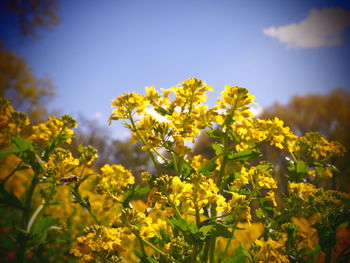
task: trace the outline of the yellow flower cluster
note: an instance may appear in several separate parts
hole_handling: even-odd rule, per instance
[[[173,129],[176,136],[194,142],[195,137],[199,135],[201,130],[208,126],[213,119],[215,114],[213,110],[208,110],[206,105],[200,105],[207,99],[206,92],[212,90],[212,88],[204,83],[200,80],[192,78],[183,82],[177,87],[172,87],[171,90],[175,95],[175,99],[169,104],[170,113],[167,117],[170,124]],[[181,138],[177,138],[178,142]]]
[[[176,262],[190,262],[192,253],[192,249],[190,245],[185,241],[183,237],[178,236],[166,244],[164,249],[171,256],[175,263]]]
[[[80,164],[87,165],[91,165],[93,161],[97,159],[98,157],[97,153],[97,149],[89,145],[85,147],[81,145],[78,148],[79,156],[79,160]]]
[[[217,101],[218,105],[214,108],[218,111],[218,115],[216,118],[217,123],[221,125],[225,124],[225,120],[230,121],[226,125],[232,124],[231,120],[236,121],[242,121],[246,118],[252,118],[253,115],[248,105],[254,102],[254,96],[249,93],[247,89],[241,87],[235,86],[226,85],[224,90],[221,94]]]
[[[189,206],[189,212],[198,210],[199,213],[203,213],[203,207],[210,204],[216,206],[216,212],[223,212],[226,208],[227,204],[226,203],[226,199],[219,193],[219,189],[212,179],[198,174],[193,174],[189,180],[192,185],[192,193],[186,201]]]
[[[232,125],[232,130],[239,136],[241,141],[236,147],[237,151],[240,151],[256,145],[258,143],[264,141],[269,141],[270,145],[274,145],[278,148],[282,149],[286,147],[291,150],[294,147],[297,136],[292,133],[289,127],[284,126],[284,122],[276,117],[272,120],[252,119],[245,119],[239,122]]]
[[[79,166],[79,160],[73,157],[71,152],[65,149],[61,148],[56,148],[52,154],[50,156],[47,162],[45,162],[44,167],[44,172],[43,174],[47,177],[51,177],[57,179],[65,177],[72,174],[74,169],[78,166]]]
[[[267,136],[267,140],[270,141],[270,144],[282,149],[286,147],[291,150],[294,146],[297,136],[292,133],[289,127],[285,126],[284,127],[284,122],[276,117],[272,120],[258,120],[260,130],[265,131]]]
[[[74,133],[72,128],[77,128],[76,122],[73,118],[68,115],[63,115],[62,118],[54,117],[50,117],[47,122],[43,123],[33,126],[33,133],[29,139],[35,142],[43,142],[46,144],[51,143],[55,140],[62,142],[71,143]]]
[[[223,212],[227,205],[224,197],[219,194],[219,190],[213,180],[201,175],[195,174],[186,181],[182,181],[178,176],[171,177],[167,175],[162,176],[155,181],[155,187],[149,197],[149,203],[156,203],[156,208],[167,203],[170,203],[177,207],[181,205],[182,208],[186,207],[186,210],[191,213],[203,213],[203,207],[210,204],[215,204],[218,212]]]
[[[113,108],[117,108],[112,110],[112,114],[110,118],[110,120],[126,119],[130,119],[135,113],[141,115],[147,106],[148,103],[144,96],[140,95],[136,93],[125,93],[125,94],[119,97],[118,97],[112,101],[111,106]]]
[[[316,160],[326,160],[335,154],[340,154],[344,153],[345,149],[339,142],[333,141],[331,142],[325,139],[323,136],[316,132],[308,132],[303,136],[298,138],[295,149],[296,154],[299,158],[308,160],[307,159],[310,155]]]
[[[135,237],[127,228],[121,227],[113,228],[115,227],[110,227],[95,225],[90,227],[89,227],[84,230],[84,236],[78,237],[76,243],[71,250],[71,253],[80,258],[80,262],[89,262],[94,261],[101,257],[106,260],[110,260],[116,262],[119,258],[118,253],[123,252],[124,250],[124,243],[134,239]]]
[[[232,184],[236,187],[239,188],[250,183],[258,190],[263,188],[270,189],[275,189],[277,188],[277,184],[275,180],[271,175],[272,169],[271,165],[267,163],[261,163],[260,165],[251,167],[250,166],[249,171],[246,167],[242,166],[240,177],[234,180]]]
[[[147,217],[144,212],[141,212],[136,209],[125,208],[122,212],[120,219],[116,220],[116,224],[118,225],[124,226],[131,230],[134,234],[134,235],[142,237],[143,239],[147,239],[152,238],[156,236],[160,236],[160,230],[165,229],[167,225],[165,219],[160,210],[152,211]]]
[[[234,216],[234,218],[237,222],[243,217],[244,220],[248,222],[249,227],[252,219],[250,211],[249,202],[246,198],[246,195],[242,195],[235,192],[229,192],[232,196],[230,200],[228,201],[226,206],[224,209],[225,214],[230,214]]]
[[[289,188],[291,192],[295,194],[299,197],[303,199],[305,199],[314,194],[317,190],[317,189],[313,184],[307,183],[301,183],[289,182]]]
[[[101,169],[101,174],[99,175],[100,181],[97,186],[97,191],[102,194],[106,194],[116,200],[121,201],[120,199],[122,195],[125,191],[128,186],[135,183],[134,177],[131,172],[121,165],[113,165],[105,164]]]
[[[197,171],[201,168],[206,164],[208,163],[208,159],[204,157],[205,156],[198,154],[200,155],[197,155],[193,156],[192,161],[191,159],[191,164],[193,168]]]
[[[30,120],[24,113],[20,112],[14,110],[9,101],[0,96],[0,131],[1,129],[0,138],[0,147],[2,148],[7,146],[15,135],[19,134],[22,129],[30,124]]]
[[[290,262],[288,258],[285,254],[286,250],[285,242],[287,241],[287,237],[285,233],[281,233],[281,234],[278,238],[274,239],[270,237],[265,241],[261,240],[257,240],[254,242],[254,246],[258,248],[254,252],[254,259],[258,262],[262,261],[263,262],[278,262],[285,263]]]

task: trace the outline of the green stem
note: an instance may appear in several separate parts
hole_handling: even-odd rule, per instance
[[[198,245],[196,244],[193,245],[193,250],[191,263],[195,263],[197,259],[198,249]]]
[[[138,131],[133,120],[131,116],[130,116],[129,120],[130,120],[132,126],[133,132],[135,132],[140,140],[145,147],[147,144],[147,142],[145,140]],[[158,162],[156,161],[154,156],[149,148],[147,148],[147,151],[151,159],[154,164],[157,171],[158,175],[161,175],[161,171]],[[158,155],[160,155],[157,151]],[[164,158],[163,155],[162,157]]]
[[[175,157],[174,154],[171,154],[172,159],[174,168],[175,168],[176,175],[179,176],[179,172],[177,162]]]
[[[148,241],[143,239],[140,237],[143,241],[145,244],[146,244],[154,250],[160,254],[164,256],[166,256],[166,254],[158,248]]]
[[[223,142],[224,148],[223,150],[224,154],[223,161],[221,165],[219,173],[216,184],[219,189],[219,193],[222,193],[223,189],[222,181],[224,176],[226,166],[228,158],[227,154],[228,148],[228,127],[226,127],[225,136],[224,134]],[[209,263],[214,263],[215,257],[216,238],[214,235],[210,240]],[[211,217],[216,217],[216,205],[213,205],[211,211]]]
[[[214,236],[212,237],[211,237],[210,241],[209,256],[209,261],[210,263],[214,263],[215,257],[215,253],[216,241],[216,237]]]
[[[187,160],[177,153],[172,149],[168,147],[165,148],[170,151],[170,152],[174,154],[185,163],[187,164],[185,165],[188,165],[191,169],[193,172],[195,169],[193,167]]]
[[[326,249],[325,254],[325,261],[323,262],[327,263],[331,263],[332,253],[332,248],[330,247]]]
[[[143,240],[140,236],[135,234],[136,235],[138,240],[139,240],[140,245],[143,255],[144,258],[148,257],[147,256],[144,245],[144,241]]]
[[[27,230],[27,226],[30,219],[30,214],[32,199],[36,186],[39,180],[39,174],[35,173],[32,179],[31,184],[26,195],[23,210],[23,224],[22,228]],[[28,235],[30,233],[21,233],[19,236],[18,240],[19,244],[18,257],[18,262],[21,263],[25,261],[25,255],[27,243]]]
[[[97,225],[100,225],[100,223],[93,211],[92,211],[90,206],[82,197],[78,189],[74,188],[73,187],[73,192],[75,197],[80,205],[87,209],[89,213]]]
[[[203,253],[201,259],[201,261],[202,263],[206,263],[208,259],[210,244],[210,238],[207,238],[205,243]]]

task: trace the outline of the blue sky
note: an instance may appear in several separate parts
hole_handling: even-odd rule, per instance
[[[284,103],[294,94],[325,93],[336,87],[343,87],[350,90],[350,55],[348,51],[350,46],[349,15],[350,5],[345,1],[282,1],[186,0],[151,0],[145,1],[109,0],[101,1],[60,1],[60,10],[61,24],[54,28],[52,32],[43,32],[41,40],[19,39],[9,39],[15,52],[25,57],[37,75],[42,76],[46,74],[51,77],[56,86],[57,97],[49,107],[77,117],[80,113],[89,118],[97,118],[101,124],[107,126],[111,100],[125,92],[144,92],[144,87],[153,85],[159,88],[167,88],[191,77],[197,77],[214,87],[208,102],[212,106],[225,84],[244,86],[256,97],[256,101],[263,107],[268,106],[277,101]],[[124,130],[115,124],[111,129],[115,138],[123,136]],[[338,20],[329,26],[322,22],[330,20]],[[344,13],[335,7],[343,7]]]

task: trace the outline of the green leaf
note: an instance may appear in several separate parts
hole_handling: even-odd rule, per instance
[[[138,258],[142,260],[144,258],[144,254],[140,251],[136,249],[134,249],[134,253]]]
[[[160,262],[156,260],[151,257],[148,256],[147,259],[149,263],[160,263]]]
[[[244,161],[257,158],[258,157],[262,155],[258,149],[248,149],[237,153],[233,152],[229,153],[228,155],[228,159],[233,160],[237,160],[235,161],[241,160],[239,161]]]
[[[212,147],[215,152],[216,155],[219,155],[223,153],[223,146],[221,144],[217,143],[212,143]]]
[[[170,112],[165,109],[161,107],[157,107],[159,108],[155,108],[155,111],[161,115],[163,116],[170,115],[171,115]]]
[[[229,231],[227,227],[225,225],[217,223],[218,222],[212,221],[206,221],[207,224],[203,226],[199,229],[199,231],[202,235],[201,239],[202,238],[203,239],[208,236],[221,236],[227,238],[231,238],[233,237],[233,233]]]
[[[204,225],[206,226],[202,226],[199,230],[199,232],[201,232],[203,236],[202,239],[204,240],[206,237],[212,235],[210,234],[214,227],[214,225]]]
[[[228,228],[221,224],[216,223],[215,226],[215,232],[212,233],[216,236],[221,236],[227,238],[231,238],[233,237],[233,233],[228,230]]]
[[[182,170],[181,171],[183,175],[185,178],[191,174],[192,170],[191,166],[186,163],[182,163],[182,168],[181,166]]]
[[[308,171],[308,167],[309,168],[307,164],[305,162],[301,161],[297,161],[296,166],[296,171],[298,174],[302,174],[301,173],[306,175]]]
[[[247,259],[251,259],[251,257],[248,251],[241,245],[235,250],[234,255],[234,256],[230,258],[226,258],[222,261],[220,262],[225,263],[241,263],[246,262]]]
[[[32,144],[28,141],[22,137],[18,135],[16,135],[12,143],[12,148],[15,153],[17,153],[27,151],[34,151],[34,148]]]
[[[142,194],[146,194],[150,191],[150,187],[148,186],[144,187],[140,187],[140,185],[135,186],[137,187],[127,190],[125,194],[124,193],[123,207],[128,207],[130,201],[137,196],[144,195]]]
[[[172,227],[176,227],[181,230],[184,231],[188,231],[192,233],[197,233],[198,231],[197,227],[192,223],[189,222],[184,219],[180,218],[179,219],[174,217],[170,219],[169,218],[168,222]]]
[[[47,237],[49,228],[53,226],[58,224],[59,220],[57,218],[49,217],[45,217],[40,220],[37,220],[34,224],[31,233],[33,236],[33,240],[38,244],[42,244],[46,242]]]
[[[290,176],[290,180],[293,181],[297,182],[301,182],[303,178],[307,175],[309,167],[308,164],[302,161],[298,161],[295,163],[290,163],[290,165],[287,169],[291,172]]]
[[[195,243],[200,241],[200,239],[201,233],[199,232],[197,226],[192,223],[180,218],[179,219],[174,217],[170,219],[169,218],[168,222],[172,227],[176,228],[183,233],[186,241],[190,244],[195,244]]]
[[[199,174],[202,174],[206,176],[209,176],[210,174],[217,166],[216,164],[212,163],[213,164],[208,164],[200,168],[198,171]]]
[[[14,139],[12,143],[12,148],[14,153],[24,162],[30,165],[31,165],[32,169],[38,174],[42,172],[43,169],[37,159],[34,148],[31,142],[30,142],[18,135],[14,138]]]
[[[206,130],[206,132],[209,136],[211,138],[221,138],[224,134],[225,133],[219,130]]]
[[[46,231],[51,227],[58,224],[59,222],[60,221],[56,218],[50,217],[45,217],[41,219],[36,221],[33,226],[31,233],[34,235],[37,235],[42,233],[42,232]]]

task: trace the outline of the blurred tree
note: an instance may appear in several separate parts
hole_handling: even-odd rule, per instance
[[[277,103],[265,109],[259,118],[272,118],[276,116],[283,120],[287,126],[290,126],[293,131],[298,135],[302,135],[310,131],[317,131],[326,137],[327,139],[341,142],[345,146],[347,150],[344,157],[334,160],[335,165],[339,170],[339,174],[332,179],[332,187],[345,191],[350,190],[350,135],[349,131],[350,127],[350,92],[344,89],[338,88],[324,95],[316,94],[312,94],[305,96],[293,96],[287,105],[282,105]],[[264,151],[268,151],[271,160],[274,160],[280,170],[285,172],[285,162],[284,157],[279,154],[271,147],[264,147]]]
[[[34,122],[41,121],[47,117],[47,111],[45,106],[49,100],[53,98],[54,94],[54,86],[49,77],[39,78],[33,74],[32,69],[27,63],[25,59],[12,52],[7,41],[6,34],[1,36],[0,47],[0,96],[5,97],[11,100],[14,107],[18,110],[26,112]],[[57,0],[5,0],[0,3],[1,28],[1,34],[5,31],[3,27],[5,27],[12,32],[17,32],[19,36],[39,38],[39,29],[44,29],[49,30],[59,22]]]
[[[54,86],[48,77],[43,78],[39,78],[33,75],[32,70],[24,59],[10,51],[4,49],[2,44],[0,41],[0,96],[8,98],[13,102],[13,106],[18,110],[28,113],[31,119],[38,121],[42,120],[47,117],[47,111],[45,106],[48,101],[54,97]]]
[[[55,0],[4,0],[2,6],[0,10],[1,15],[6,17],[10,22],[13,26],[19,29],[19,33],[24,36],[29,36],[35,38],[39,38],[38,29],[50,30],[60,22],[58,14],[58,2]]]

